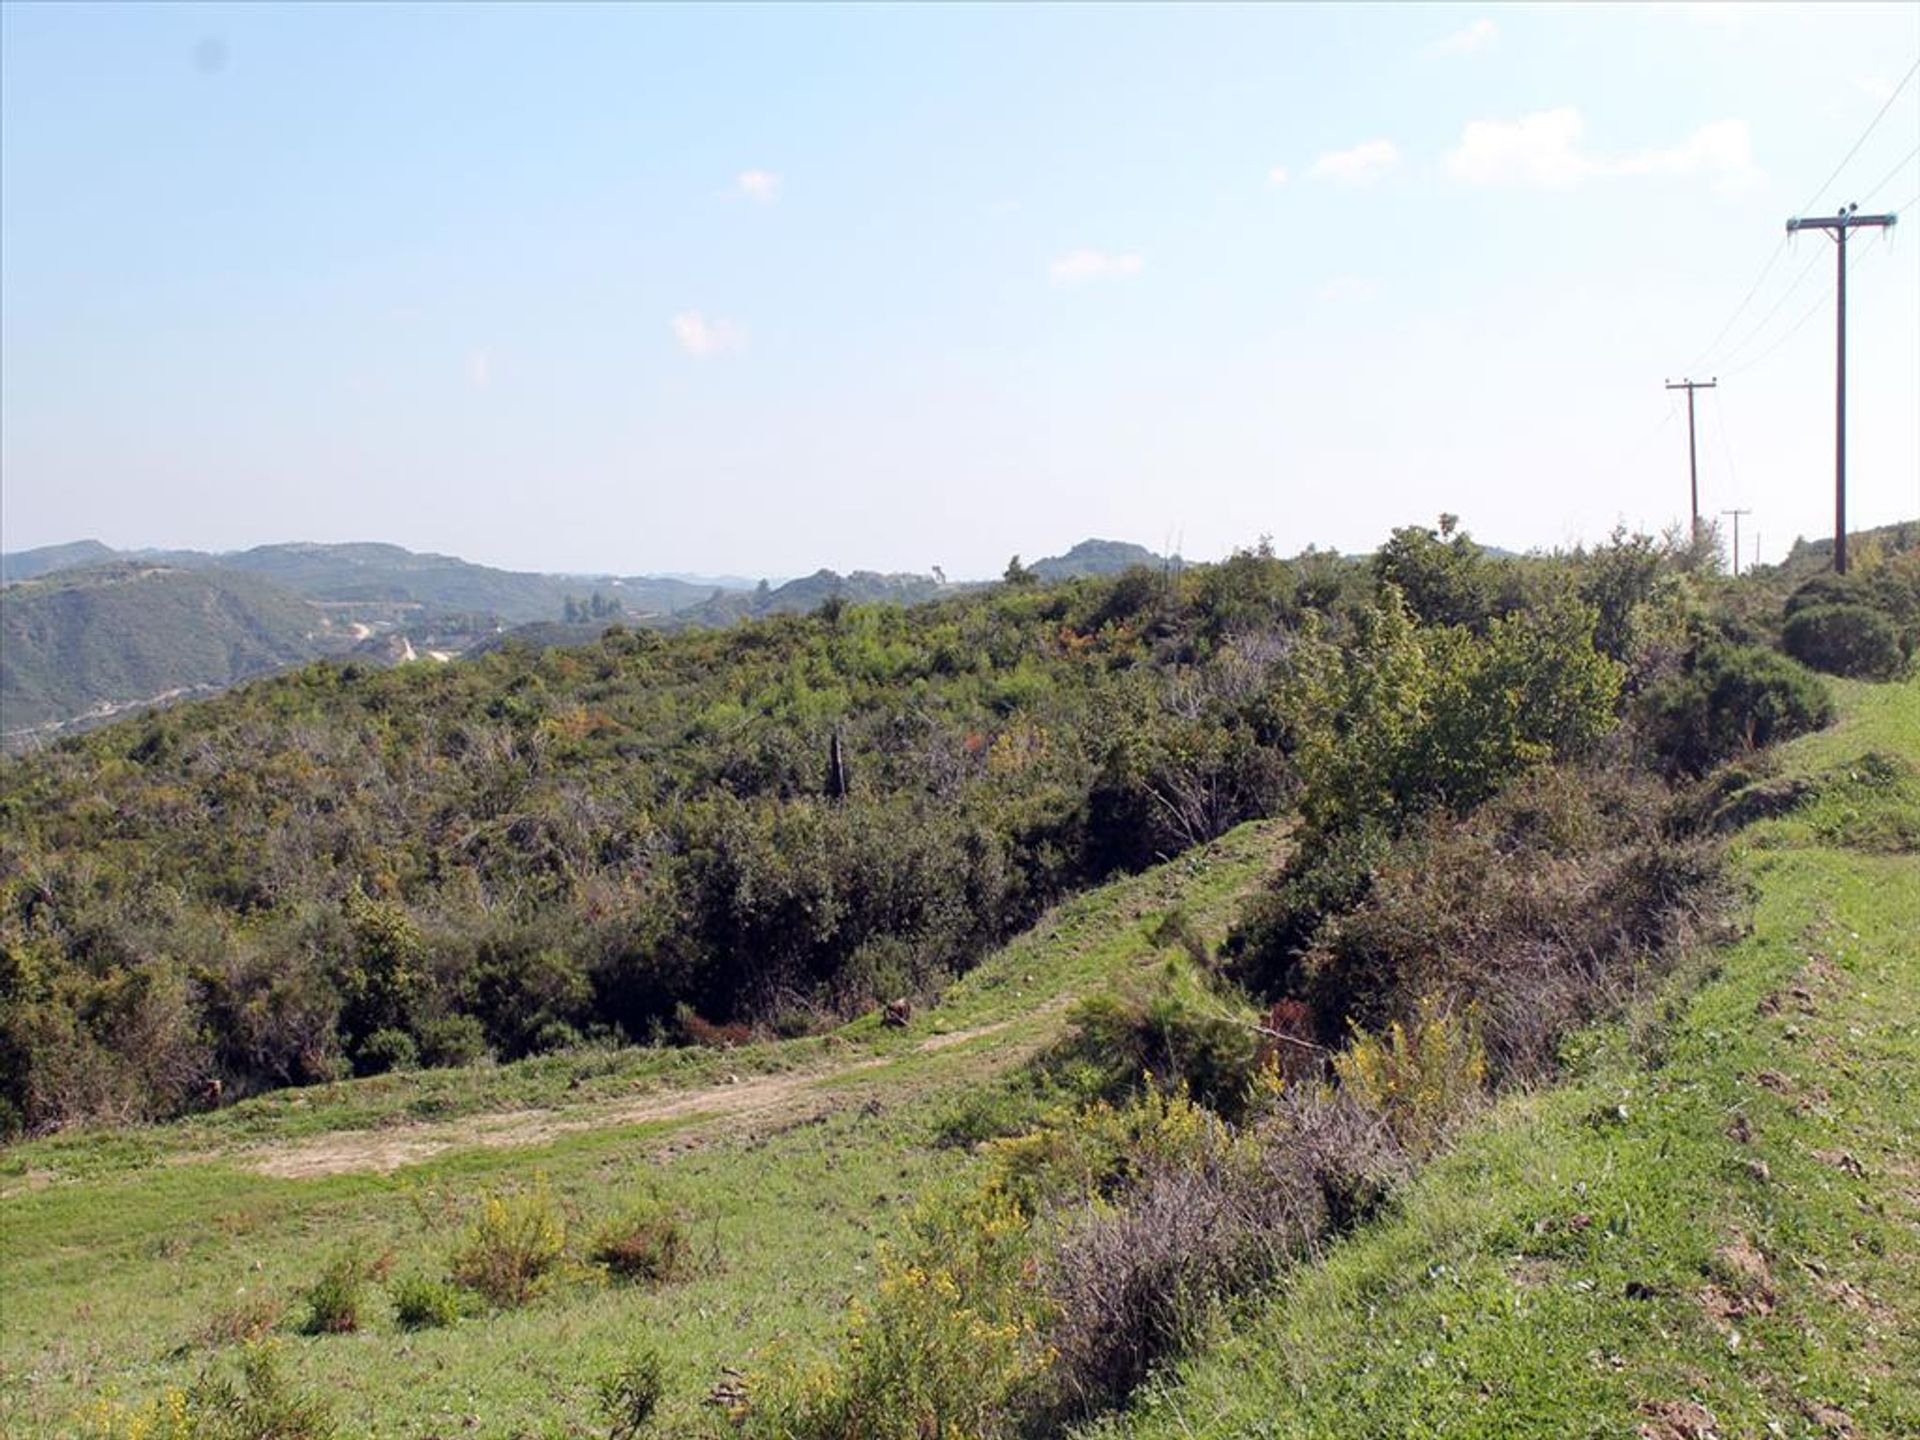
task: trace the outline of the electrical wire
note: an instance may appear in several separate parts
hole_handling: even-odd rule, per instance
[[[1761,268],[1758,276],[1725,322],[1697,359],[1686,368],[1689,374],[1701,370],[1707,360],[1715,355],[1721,342],[1748,308],[1788,247],[1788,236],[1783,234]],[[1870,122],[1826,180],[1800,210],[1804,213],[1810,210],[1832,185],[1920,70],[1920,59],[1916,59]],[[1920,149],[1911,153],[1868,194],[1877,193]],[[1735,357],[1765,325],[1764,320],[1727,358]],[[1769,313],[1769,319],[1784,303],[1784,297]],[[1789,291],[1797,287],[1804,275],[1804,270]]]
[[[1808,201],[1800,207],[1801,214],[1810,211],[1825,194],[1913,79],[1916,73],[1920,73],[1920,59],[1916,59],[1862,133],[1826,180]]]
[[[1863,205],[1868,203],[1897,176],[1906,165],[1920,155],[1920,144],[1916,144],[1895,166],[1862,197],[1859,203]]]
[[[1837,286],[1830,280],[1812,306],[1786,331],[1764,350],[1741,365],[1726,372],[1728,379],[1747,372],[1771,356],[1803,328],[1826,304],[1834,296]],[[1849,278],[1867,253],[1867,249],[1863,247],[1855,253],[1847,264]],[[1920,202],[1920,196],[1916,196],[1914,201],[1908,201],[1909,205]]]
[[[1825,258],[1823,254],[1815,252],[1808,260],[1785,291],[1777,298],[1773,305],[1755,326],[1723,358],[1724,366],[1731,366],[1766,329],[1773,319],[1799,289],[1816,266]],[[1737,373],[1738,366],[1728,372]]]

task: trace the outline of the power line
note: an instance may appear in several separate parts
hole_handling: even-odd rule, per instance
[[[1765,262],[1754,282],[1698,358],[1687,367],[1690,371],[1705,368],[1707,360],[1715,355],[1721,342],[1745,312],[1788,247],[1787,236],[1782,236]],[[1870,122],[1827,179],[1800,209],[1803,213],[1810,210],[1845,168],[1920,69],[1920,59],[1916,59]],[[1908,160],[1903,161],[1865,197],[1868,201]],[[1731,358],[1754,337],[1751,333],[1727,358]],[[1764,328],[1764,320],[1754,333]]]
[[[1826,180],[1808,201],[1800,207],[1802,212],[1811,210],[1825,194],[1887,113],[1920,69],[1920,59],[1916,59],[1862,133]]]
[[[1736,359],[1764,332],[1773,318],[1793,296],[1818,264],[1821,256],[1817,253],[1811,256],[1791,283],[1762,318],[1724,358],[1730,362]]]
[[[1920,155],[1920,144],[1916,144],[1900,161],[1869,190],[1861,196],[1859,203],[1868,203],[1889,183],[1895,178],[1906,165]]]
[[[1826,304],[1836,291],[1836,282],[1829,281],[1809,308],[1784,332],[1773,341],[1765,350],[1726,372],[1730,378],[1750,371],[1776,352],[1798,333]],[[1848,262],[1848,273],[1858,266],[1867,252],[1861,249]],[[1908,203],[1909,207],[1920,202],[1920,195]],[[1905,213],[1896,210],[1895,214]]]
[[[1692,369],[1702,368],[1705,361],[1714,354],[1721,341],[1744,312],[1788,246],[1788,239],[1783,235],[1750,288],[1724,324],[1698,358],[1687,368]]]

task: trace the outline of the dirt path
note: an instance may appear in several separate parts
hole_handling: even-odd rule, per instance
[[[359,1172],[387,1173],[455,1149],[528,1147],[543,1144],[567,1134],[690,1119],[727,1122],[699,1136],[701,1144],[738,1130],[741,1122],[777,1125],[804,1117],[832,1113],[870,1098],[862,1091],[840,1085],[846,1078],[890,1065],[902,1056],[879,1056],[819,1069],[726,1080],[699,1088],[666,1090],[601,1104],[482,1113],[451,1122],[333,1133],[247,1152],[246,1163],[251,1170],[279,1178],[300,1179]],[[918,1043],[907,1055],[937,1053],[1008,1029],[1012,1022],[1004,1020],[972,1029],[934,1035]],[[1031,1054],[1037,1043],[1012,1046],[996,1058],[995,1069],[1006,1068]]]

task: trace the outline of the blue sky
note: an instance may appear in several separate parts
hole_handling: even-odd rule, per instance
[[[1280,548],[1372,546],[1392,526],[1455,510],[1485,540],[1542,547],[1680,519],[1686,508],[1686,427],[1663,378],[1720,373],[1700,407],[1703,510],[1745,505],[1767,551],[1831,525],[1832,245],[1815,234],[1776,254],[1787,215],[1857,199],[1880,211],[1920,198],[1920,43],[1920,6],[674,8],[6,5],[0,32],[0,531],[9,550],[93,534],[113,544],[230,548],[282,539],[382,539],[522,568],[797,573],[823,565],[983,574],[1097,533],[1211,557],[1270,533]],[[1861,236],[1851,280],[1851,502],[1861,525],[1920,512],[1920,205],[1888,242]],[[1832,185],[1819,189],[1892,95],[1893,102]]]

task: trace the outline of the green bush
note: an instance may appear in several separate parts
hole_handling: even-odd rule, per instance
[[[1898,674],[1906,661],[1894,623],[1879,612],[1859,604],[1809,605],[1790,614],[1782,631],[1782,644],[1787,653],[1805,665],[1828,673],[1855,678],[1886,679]]]
[[[479,1018],[471,1014],[451,1014],[422,1022],[418,1037],[418,1053],[420,1062],[430,1067],[443,1068],[463,1066],[478,1062],[490,1054],[485,1029]]]
[[[1655,762],[1672,775],[1700,775],[1727,759],[1831,724],[1834,712],[1832,698],[1819,678],[1798,662],[1773,652],[1752,647],[1709,644],[1698,649],[1690,669],[1654,685],[1643,694],[1639,711],[1642,733]]]
[[[566,1221],[543,1179],[525,1191],[487,1196],[480,1213],[467,1229],[453,1257],[451,1271],[454,1282],[473,1291],[498,1308],[518,1307],[530,1301],[562,1262],[566,1245]]]
[[[352,1333],[360,1328],[366,1287],[371,1275],[367,1261],[356,1255],[343,1255],[330,1262],[304,1294],[309,1313],[301,1328],[304,1333],[311,1335]]]
[[[631,1205],[600,1228],[588,1253],[590,1259],[620,1279],[650,1286],[664,1285],[685,1277],[692,1265],[691,1247],[681,1215],[672,1207],[655,1196]]]
[[[390,1291],[396,1321],[402,1329],[411,1331],[448,1327],[460,1319],[461,1299],[457,1290],[444,1280],[424,1275],[412,1275],[395,1282]]]
[[[598,1382],[597,1391],[603,1414],[610,1423],[609,1440],[630,1440],[644,1429],[655,1413],[665,1391],[665,1368],[660,1352],[651,1344],[640,1342],[632,1347]]]
[[[356,1068],[361,1075],[376,1075],[419,1068],[420,1056],[414,1037],[404,1030],[389,1028],[374,1032],[363,1041],[356,1055]]]
[[[1166,1093],[1181,1089],[1219,1114],[1238,1115],[1244,1105],[1257,1064],[1257,1031],[1230,1011],[1226,1001],[1207,994],[1194,982],[1184,984],[1171,975],[1151,989],[1107,992],[1085,998],[1069,1015],[1072,1032],[1047,1058],[1053,1069],[1080,1068],[1098,1076],[1102,1098],[1119,1098],[1151,1085]]]

